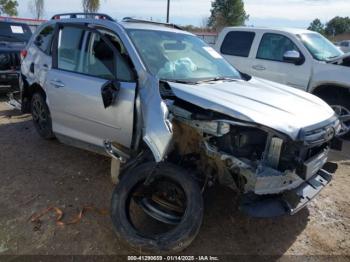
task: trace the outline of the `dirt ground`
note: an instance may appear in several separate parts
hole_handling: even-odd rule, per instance
[[[44,141],[36,134],[29,115],[22,115],[12,109],[2,101],[0,107],[0,254],[17,255],[46,255],[126,255],[139,253],[129,248],[122,240],[117,239],[113,231],[110,217],[88,212],[79,224],[64,226],[56,226],[53,215],[44,217],[41,224],[34,224],[29,221],[31,215],[53,205],[60,208],[64,211],[66,221],[74,217],[82,206],[92,206],[109,209],[111,195],[113,188],[109,175],[110,162],[107,158],[61,144],[56,141]],[[332,183],[306,208],[294,216],[271,219],[252,219],[241,214],[237,209],[237,196],[231,191],[220,187],[209,189],[205,195],[205,218],[200,232],[194,243],[183,253],[194,255],[272,255],[281,256],[285,254],[292,255],[350,255],[350,143],[347,143],[342,153],[333,152],[331,157],[340,165]]]

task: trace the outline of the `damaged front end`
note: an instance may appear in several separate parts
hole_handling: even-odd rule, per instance
[[[335,117],[313,127],[301,130],[297,139],[292,139],[288,136],[271,128],[252,122],[242,121],[211,110],[207,110],[182,100],[174,95],[168,85],[164,83],[160,87],[161,94],[170,112],[169,118],[173,126],[173,144],[170,152],[179,155],[181,159],[191,159],[191,166],[205,176],[205,180],[213,182],[217,181],[221,184],[235,189],[242,193],[241,209],[250,216],[259,217],[268,217],[286,214],[294,214],[302,208],[328,184],[332,177],[331,173],[322,168],[327,162],[329,150],[333,148],[340,149],[341,143],[334,138],[341,128],[339,120]]]

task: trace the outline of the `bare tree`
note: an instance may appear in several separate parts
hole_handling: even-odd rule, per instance
[[[99,10],[100,6],[100,0],[82,0],[82,4],[84,12],[86,13],[90,13],[97,12]]]
[[[43,18],[44,14],[44,0],[33,0],[29,2],[29,8],[31,12],[36,19],[39,19]]]

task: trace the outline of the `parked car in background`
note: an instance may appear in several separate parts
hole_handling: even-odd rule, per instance
[[[212,48],[194,35],[170,24],[164,24],[127,18],[118,23],[105,14],[61,14],[41,26],[28,45],[27,53],[22,64],[22,108],[24,112],[31,112],[34,125],[40,136],[46,139],[56,138],[64,143],[111,156],[116,166],[122,162],[122,174],[112,196],[111,207],[111,217],[117,234],[139,250],[178,252],[189,246],[199,232],[203,216],[203,204],[202,193],[208,185],[220,184],[235,189],[241,196],[241,209],[249,215],[257,217],[268,217],[295,214],[328,185],[333,175],[325,169],[330,148],[340,149],[342,141],[337,138],[341,130],[340,121],[330,107],[316,96],[267,80],[259,80],[240,73]],[[143,221],[152,221],[151,226]]]
[[[294,87],[298,89],[312,93],[326,101],[340,116],[344,116],[345,125],[349,126],[349,121],[345,120],[345,116],[350,114],[350,54],[345,54],[341,51],[333,44],[321,35],[315,32],[299,29],[283,28],[279,29],[248,27],[226,27],[219,35],[215,48],[233,65],[240,71],[251,75]]]
[[[191,32],[193,33],[197,35],[197,36],[203,40],[210,46],[214,47],[215,43],[216,43],[217,37],[218,36],[216,32]]]
[[[349,53],[350,51],[350,40],[346,40],[338,42],[338,45],[344,53]]]
[[[19,90],[19,85],[20,65],[21,61],[20,54],[24,49],[32,34],[30,28],[25,24],[8,21],[0,21],[0,93],[5,93],[10,91]]]

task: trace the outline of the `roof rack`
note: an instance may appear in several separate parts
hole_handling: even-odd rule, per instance
[[[115,22],[115,20],[108,15],[100,13],[63,13],[61,14],[57,14],[52,17],[51,20],[57,20],[67,18],[88,18],[106,20]]]
[[[175,24],[169,23],[165,23],[152,21],[146,20],[137,19],[129,17],[124,17],[122,21],[124,22],[141,23],[146,23],[150,24],[161,25],[174,28],[177,29],[182,30],[184,29]]]

